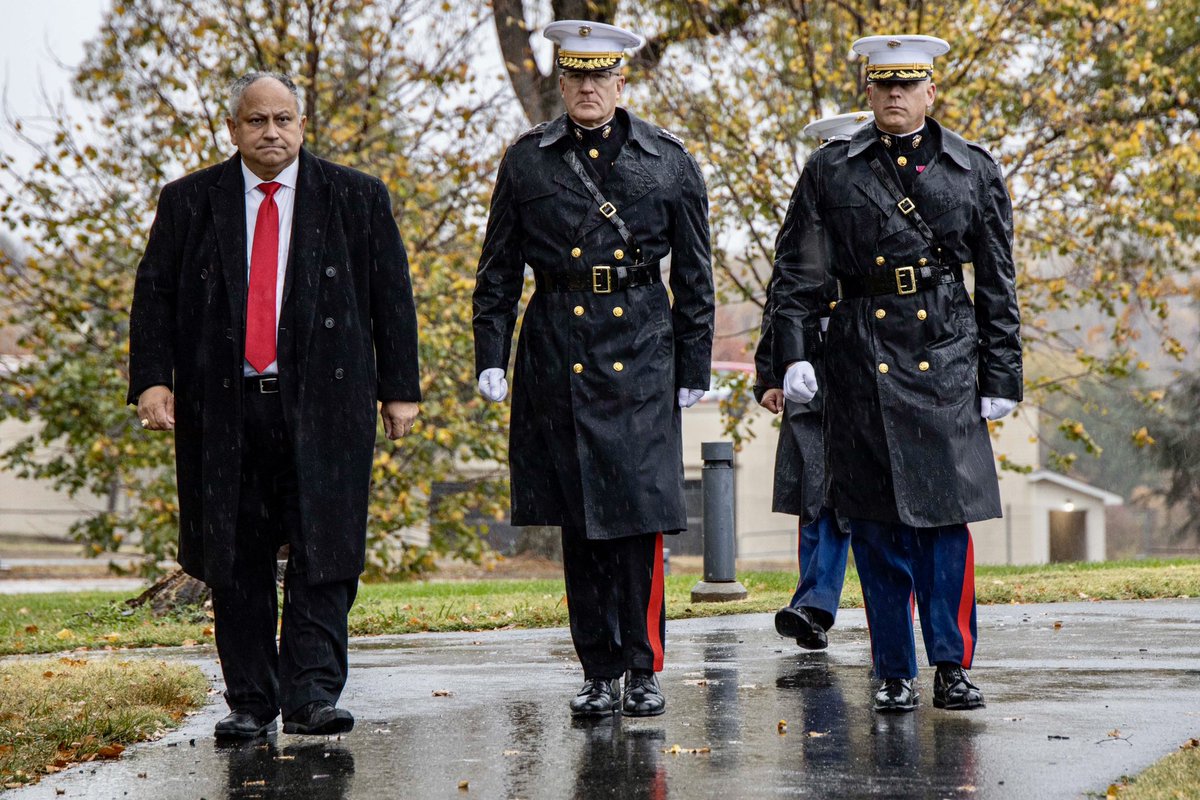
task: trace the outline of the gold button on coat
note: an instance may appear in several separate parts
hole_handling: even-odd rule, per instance
[[[880,363],[878,367],[878,371],[883,374],[888,373],[889,369],[889,365],[886,363]]]
[[[622,362],[614,362],[613,367],[614,371],[618,372],[622,371],[624,367]]]
[[[878,319],[882,319],[886,317],[887,312],[883,309],[877,309],[875,312],[875,317]]]
[[[618,306],[613,309],[612,312],[614,317],[622,317],[624,313],[623,308]]]
[[[588,151],[589,156],[594,159],[597,159],[599,156],[599,150],[593,148]]]
[[[928,259],[923,257],[923,258],[919,259],[918,264],[920,266],[924,266],[928,263]]]
[[[927,312],[923,309],[919,309],[916,316],[920,320],[925,320],[927,317]]]
[[[580,363],[575,363],[573,366],[574,373],[578,374],[582,373],[583,369],[583,365]]]
[[[837,305],[837,301],[831,301],[829,304],[830,311],[831,310],[835,309]]]
[[[897,160],[898,165],[902,167],[906,166],[908,162],[907,158],[903,156],[899,156]]]
[[[582,316],[584,313],[584,309],[582,305],[578,305],[574,307],[573,311],[576,316]]]
[[[921,361],[918,365],[918,369],[923,372],[928,370],[930,366],[928,361]]]
[[[875,263],[880,266],[884,265],[885,264],[885,260],[883,256],[877,256],[875,260]]]
[[[618,248],[614,253],[614,259],[620,260],[624,258],[624,251]]]
[[[571,256],[577,258],[582,255],[582,251],[580,247],[576,247],[571,250]]]

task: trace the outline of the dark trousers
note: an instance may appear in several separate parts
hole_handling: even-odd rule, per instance
[[[863,593],[872,647],[874,670],[878,678],[915,678],[917,670],[911,599],[915,594],[926,652],[930,664],[953,663],[970,668],[977,635],[973,545],[966,524],[917,529],[898,523],[851,519],[852,544]]]
[[[653,533],[608,540],[588,540],[583,527],[562,527],[563,558],[570,626],[574,646],[587,678],[618,678],[627,670],[661,671],[663,667],[663,646],[665,639],[665,618],[662,533]]]
[[[794,608],[806,607],[822,627],[828,629],[834,625],[844,583],[850,540],[850,535],[842,531],[835,514],[831,509],[823,507],[816,520],[800,527],[798,544],[799,582],[789,605]]]
[[[230,584],[212,591],[216,642],[226,685],[225,696],[230,709],[250,711],[262,719],[274,718],[281,710],[285,717],[313,700],[324,700],[336,704],[347,676],[347,616],[357,593],[357,580],[308,585],[304,554],[299,542],[298,487],[292,449],[283,418],[280,395],[246,391],[243,409],[244,435],[236,549]],[[277,551],[284,542],[292,545],[284,580],[282,626],[279,622],[276,565]]]

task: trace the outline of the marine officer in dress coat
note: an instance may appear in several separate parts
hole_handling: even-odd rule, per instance
[[[851,517],[852,542],[871,628],[875,674],[883,681],[874,701],[878,711],[908,711],[917,707],[915,646],[909,600],[914,588],[927,657],[936,666],[933,705],[964,710],[983,706],[983,695],[969,677],[976,640],[973,550],[967,523],[1001,516],[997,479],[987,423],[1010,413],[1022,397],[1022,357],[1012,249],[1012,206],[999,166],[985,149],[945,129],[925,114],[934,101],[933,58],[949,51],[948,43],[933,36],[869,36],[854,43],[855,51],[867,57],[868,98],[876,123],[813,153],[803,170],[777,242],[773,354],[788,400],[809,401],[819,386],[806,354],[805,329],[828,308],[824,293],[830,274],[838,281],[841,298],[831,315],[825,343],[827,438],[833,504]],[[974,273],[974,297],[964,284],[964,270]]]
[[[698,165],[677,137],[618,106],[626,80],[620,71],[625,52],[641,46],[644,38],[613,26],[569,19],[548,25],[543,35],[555,42],[565,114],[524,133],[508,148],[499,168],[473,297],[476,365],[481,395],[497,403],[506,397],[510,348],[527,265],[537,286],[525,310],[515,359],[509,454],[513,525],[561,525],[571,634],[584,671],[584,684],[570,705],[573,714],[651,716],[665,711],[665,700],[655,674],[662,669],[665,628],[662,552],[663,536],[686,528],[679,412],[697,401],[709,384],[714,312],[706,188]],[[660,267],[670,257],[669,294]]]

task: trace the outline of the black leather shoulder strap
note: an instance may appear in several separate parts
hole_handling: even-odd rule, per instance
[[[934,235],[917,210],[913,201],[903,193],[901,189],[887,172],[878,159],[871,159],[870,167],[886,190],[897,202],[897,207],[922,235],[927,240],[931,247],[936,247]]]
[[[638,252],[638,246],[624,222],[619,215],[615,206],[605,198],[580,161],[573,148],[567,148],[564,152],[562,157],[580,179],[599,207],[600,212],[614,225],[622,239],[631,250]]]

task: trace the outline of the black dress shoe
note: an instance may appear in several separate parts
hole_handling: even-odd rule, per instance
[[[936,708],[952,710],[967,710],[985,707],[983,695],[976,685],[972,683],[966,670],[956,664],[938,664],[934,681],[934,696],[933,703]]]
[[[624,715],[634,717],[645,717],[661,715],[665,712],[665,698],[661,691],[656,675],[648,671],[631,671],[626,673],[622,707]]]
[[[580,717],[609,715],[615,713],[619,714],[621,710],[620,703],[620,686],[618,678],[589,678],[584,681],[583,685],[575,697],[570,702],[571,715]]]
[[[215,730],[215,736],[220,739],[251,739],[276,733],[276,726],[274,717],[266,720],[260,719],[250,712],[241,710],[235,710],[216,723]]]
[[[284,719],[283,733],[307,735],[330,735],[348,732],[354,728],[354,718],[349,711],[337,708],[327,701],[319,700],[307,704]]]
[[[775,616],[775,627],[779,635],[789,638],[794,638],[799,646],[806,649],[815,650],[825,649],[828,644],[827,636],[824,628],[814,620],[811,613],[805,607],[795,608],[789,606],[779,610]]]
[[[876,712],[895,713],[911,712],[917,708],[919,696],[912,679],[889,678],[884,680],[875,695],[873,708]]]

